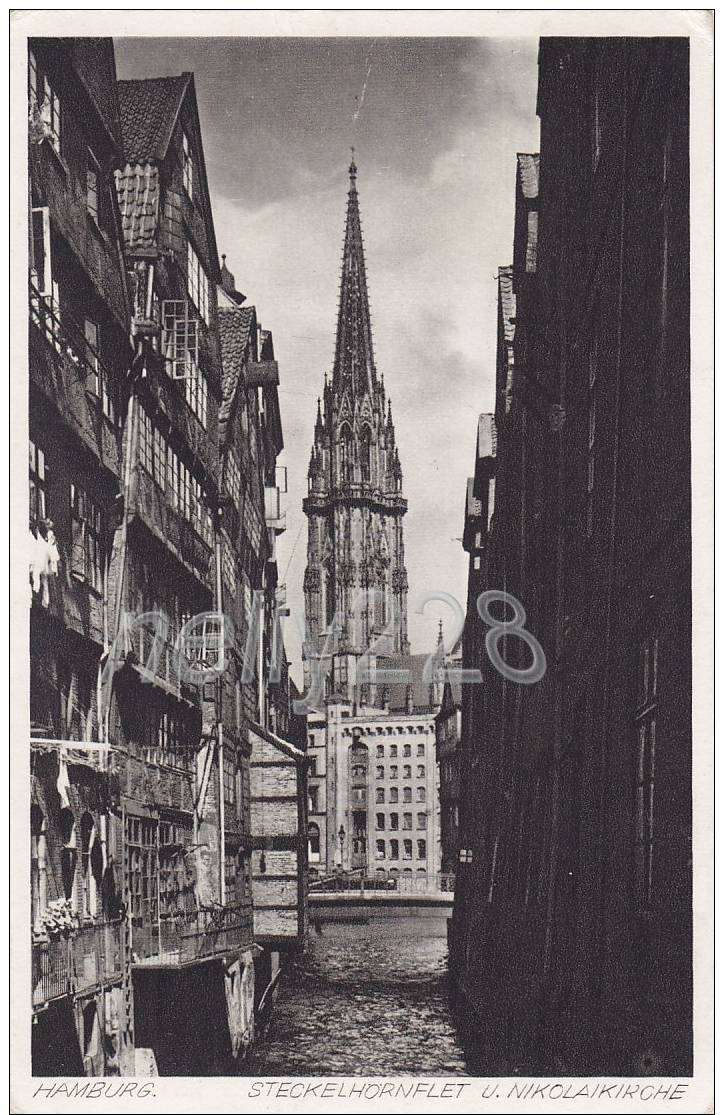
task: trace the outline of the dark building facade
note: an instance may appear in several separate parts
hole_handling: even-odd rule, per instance
[[[489,1071],[654,1074],[691,1073],[692,1028],[689,327],[688,44],[683,40],[543,40],[539,56],[540,156],[518,156],[513,264],[499,273],[499,313],[494,454],[469,487],[465,529],[471,563],[463,665],[481,669],[484,683],[464,689],[461,748],[460,852],[451,943],[451,965],[456,986],[476,1014]],[[545,654],[546,674],[533,685],[494,669],[484,642],[492,624],[480,620],[474,602],[485,589],[505,590],[523,606],[515,621],[537,639]],[[515,672],[531,666],[531,647],[507,628],[495,645]],[[491,603],[488,618],[511,619],[512,611]],[[495,496],[486,508],[483,491]]]
[[[456,873],[460,847],[459,836],[460,752],[462,690],[460,685],[448,679],[444,683],[440,707],[435,719],[436,759],[439,773],[440,841],[440,872],[452,875]]]
[[[254,930],[252,750],[261,733],[260,763],[269,745],[284,755],[285,796],[295,814],[283,832],[292,847],[293,884],[285,915],[295,945],[304,938],[306,834],[303,748],[267,732],[270,724],[304,744],[290,710],[288,667],[279,639],[275,541],[284,521],[276,461],[283,445],[273,342],[218,259],[193,75],[117,83],[111,40],[29,40],[29,200],[31,832],[33,1063],[35,1073],[107,1075],[198,1070],[249,1045],[254,1033],[255,971],[269,947]],[[262,833],[278,831],[263,801],[255,808]]]
[[[128,932],[122,916],[122,817],[117,786],[109,770],[103,706],[99,700],[99,675],[108,642],[106,551],[116,517],[122,474],[122,404],[133,353],[130,342],[130,309],[112,172],[119,165],[122,142],[113,51],[109,40],[30,40],[28,54],[29,136],[29,484],[31,601],[30,620],[31,862],[33,1071],[72,1075],[119,1073],[128,1063],[124,1010]]]

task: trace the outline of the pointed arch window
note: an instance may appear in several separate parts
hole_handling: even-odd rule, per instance
[[[371,479],[371,443],[372,437],[370,427],[365,425],[362,430],[361,437],[360,459],[361,461],[361,478],[363,483],[368,483]]]
[[[340,429],[339,457],[340,465],[339,476],[342,483],[349,482],[352,478],[351,470],[352,468],[352,435],[349,426],[345,425]]]

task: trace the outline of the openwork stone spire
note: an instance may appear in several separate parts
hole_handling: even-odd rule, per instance
[[[388,654],[407,654],[407,576],[404,563],[403,518],[408,505],[402,494],[402,474],[389,401],[375,367],[357,186],[357,169],[354,157],[351,163],[335,354],[331,383],[325,379],[322,403],[318,403],[309,473],[308,495],[303,504],[309,523],[307,566],[304,585],[309,655],[319,654],[336,615],[341,626],[335,639],[333,689],[348,693],[355,685],[355,661],[387,630],[384,646]]]
[[[356,183],[358,170],[353,156],[349,169],[350,183],[348,195],[346,226],[341,279],[332,389],[338,392],[348,388],[353,395],[366,390],[371,391],[376,384],[376,374],[373,351],[372,336],[363,242]]]

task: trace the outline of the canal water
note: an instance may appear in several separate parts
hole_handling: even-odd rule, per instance
[[[325,924],[310,932],[308,948],[285,970],[267,1034],[236,1069],[244,1076],[465,1075],[468,1071],[448,1000],[446,922],[444,917],[383,917],[364,924]]]

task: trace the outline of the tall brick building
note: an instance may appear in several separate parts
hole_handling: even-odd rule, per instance
[[[296,746],[272,731],[294,732],[286,657],[275,640],[278,592],[274,542],[284,523],[275,461],[283,445],[273,342],[218,259],[193,75],[117,83],[111,40],[31,40],[29,45],[30,273],[30,491],[33,1000],[34,1071],[68,1075],[133,1073],[135,1051],[150,1050],[161,1073],[189,1071],[241,1049],[254,1035],[255,970],[268,979],[271,953],[303,940],[306,854],[303,733]],[[265,928],[257,926],[252,902],[254,827],[289,850],[292,898],[264,900]],[[273,760],[284,772],[285,816],[263,822],[269,794],[254,805],[252,766],[255,740],[259,764]]]
[[[691,786],[688,104],[688,44],[682,40],[541,40],[539,59],[540,156],[520,155],[517,168],[513,265],[500,270],[494,457],[486,470],[478,457],[465,516],[472,568],[463,664],[482,669],[484,684],[464,693],[461,750],[460,852],[452,936],[451,968],[486,1052],[486,1071],[657,1074],[691,1072]],[[525,628],[539,640],[548,661],[544,678],[529,686],[504,677],[490,664],[474,599],[486,588],[507,590],[526,610]],[[505,660],[520,671],[532,660],[521,640],[508,633],[498,643]]]

